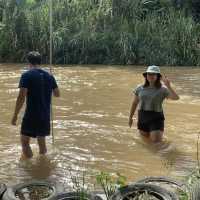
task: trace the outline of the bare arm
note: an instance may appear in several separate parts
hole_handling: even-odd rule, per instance
[[[133,122],[133,116],[137,107],[138,103],[139,103],[139,99],[138,96],[134,95],[134,96],[131,107],[130,111],[129,120],[129,127],[131,127]]]
[[[12,125],[16,125],[17,118],[20,111],[24,103],[27,93],[27,88],[20,88],[20,89],[16,102],[15,109],[12,119],[11,123]]]
[[[59,88],[55,88],[53,91],[53,95],[56,97],[60,97],[60,92]]]
[[[171,87],[167,87],[170,92],[170,95],[168,97],[169,99],[174,100],[179,100],[179,96],[178,95],[172,87],[170,86]]]

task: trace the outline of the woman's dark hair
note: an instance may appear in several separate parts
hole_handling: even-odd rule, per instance
[[[28,62],[32,64],[33,65],[41,64],[41,56],[39,52],[35,51],[32,51],[27,54],[27,58]]]
[[[161,81],[161,76],[159,73],[157,76],[157,80],[155,82],[155,86],[157,89],[161,88],[162,85],[160,79]],[[144,87],[148,87],[150,85],[148,80],[147,79],[147,75],[145,75],[145,82],[143,86]]]

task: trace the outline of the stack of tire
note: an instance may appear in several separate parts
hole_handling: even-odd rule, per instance
[[[28,200],[32,199],[43,200],[41,199],[49,200],[53,200],[57,198],[55,198],[59,193],[63,192],[63,187],[57,184],[52,182],[38,181],[31,181],[29,182],[15,185],[11,187],[7,187],[7,189],[4,193],[2,197],[2,200]],[[35,191],[36,192],[32,193],[30,192],[30,188],[35,188]],[[30,196],[33,194],[34,196],[34,193],[36,193],[38,194],[35,194],[35,198]],[[46,192],[41,192],[41,195],[39,195],[39,191],[44,191]]]
[[[102,198],[102,196],[106,196],[101,192],[93,192],[89,194],[73,192],[64,192],[64,187],[59,184],[51,182],[41,181],[28,181],[30,182],[15,185],[11,187],[6,187],[6,186],[2,184],[1,195],[1,200],[30,200],[34,199],[35,200],[66,200],[64,199],[71,200],[80,200],[78,199],[85,200],[106,200],[106,198]],[[35,196],[32,194],[36,193]]]
[[[132,183],[124,187],[119,188],[114,194],[112,198],[112,200],[124,200],[133,199],[137,197],[141,196],[145,194],[147,198],[151,199],[166,200],[180,200],[179,196],[181,196],[179,194],[174,191],[180,191],[178,192],[186,195],[190,194],[188,188],[184,184],[174,180],[167,177],[147,177],[147,178],[139,180],[139,181]],[[190,200],[190,196],[187,196],[187,199]]]
[[[169,178],[165,177],[150,177],[143,179],[119,188],[110,198],[110,200],[120,200],[139,199],[143,194],[147,195],[146,199],[165,200],[178,200],[182,199],[193,200],[200,200],[200,183],[197,184],[189,191],[185,184],[179,182]],[[32,181],[25,183],[16,185],[12,187],[8,187],[4,184],[0,184],[0,200],[28,200],[32,199],[43,200],[107,200],[107,199],[103,192],[92,192],[88,194],[83,193],[71,192],[65,192],[63,187],[55,183],[39,181]],[[37,198],[32,198],[29,193],[27,197],[25,194],[29,192],[29,188],[37,188],[37,195],[41,193],[39,191],[47,191],[49,192],[42,192],[42,195],[37,196]],[[180,198],[180,194],[185,194],[184,198]],[[23,196],[20,196],[20,191],[22,191]],[[41,188],[45,189],[46,190],[41,190]],[[179,191],[178,193],[175,191]]]

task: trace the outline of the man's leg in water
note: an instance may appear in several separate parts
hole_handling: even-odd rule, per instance
[[[39,137],[38,135],[37,139],[39,148],[39,153],[44,155],[45,154],[47,153],[47,149],[46,144],[45,136],[43,137]]]
[[[31,158],[33,155],[32,150],[30,146],[30,137],[29,136],[21,135],[21,143],[23,155],[27,158]]]

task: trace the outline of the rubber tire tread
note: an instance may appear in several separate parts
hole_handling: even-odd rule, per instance
[[[64,188],[59,185],[55,183],[51,182],[41,181],[30,181],[26,183],[23,183],[17,184],[11,187],[8,187],[6,191],[3,196],[2,200],[19,200],[19,198],[16,198],[15,194],[17,190],[22,189],[20,188],[24,188],[30,185],[40,186],[44,186],[51,187],[53,189],[53,193],[49,196],[51,197],[45,198],[45,200],[54,200],[54,198],[58,193],[63,192]]]
[[[151,184],[145,183],[134,183],[136,184],[131,184],[120,188],[115,192],[111,198],[113,200],[122,200],[127,196],[132,194],[136,192],[144,192],[146,191],[153,196],[159,199],[160,200],[178,200],[178,197],[173,193],[159,186]]]
[[[54,200],[66,200],[64,199],[73,200],[78,200],[82,199],[77,192],[63,192],[65,193],[61,193],[54,197]],[[95,199],[94,196],[90,195],[91,194],[86,194],[87,199],[89,200],[93,200]]]
[[[141,179],[135,182],[138,183],[145,183],[154,182],[158,182],[169,183],[176,186],[180,189],[184,189],[183,188],[187,186],[183,183],[181,182],[180,182],[168,177],[161,176],[159,177],[147,177],[143,179]]]
[[[168,177],[163,176],[153,177],[154,176],[150,177],[152,176],[141,179],[135,182],[138,183],[148,183],[153,184],[153,182],[168,183],[175,186],[180,190],[189,194],[190,190],[188,186],[184,183],[173,179]]]
[[[3,195],[7,188],[7,186],[5,184],[1,183],[0,184],[0,199],[2,199]]]

